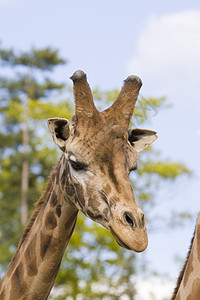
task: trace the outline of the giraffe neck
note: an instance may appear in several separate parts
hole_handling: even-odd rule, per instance
[[[47,299],[54,283],[58,272],[63,255],[69,241],[75,225],[77,217],[78,209],[73,205],[71,200],[73,196],[72,191],[69,191],[67,196],[68,202],[64,198],[63,189],[67,190],[67,180],[68,176],[66,168],[64,170],[64,156],[63,156],[53,174],[50,178],[44,193],[37,203],[37,207],[30,220],[20,242],[16,253],[10,264],[7,272],[1,282],[0,287],[0,300],[23,299],[29,300],[33,299],[42,300]]]
[[[190,249],[185,263],[182,271],[178,279],[177,286],[175,290],[174,294],[171,300],[182,300],[186,299],[191,300],[195,300],[200,299],[200,214],[199,214],[195,230],[194,235],[192,239]]]

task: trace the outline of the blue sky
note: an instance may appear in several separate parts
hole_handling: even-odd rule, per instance
[[[181,208],[192,212],[197,216],[199,209],[199,184],[200,174],[199,170],[200,128],[200,6],[199,1],[158,1],[104,0],[98,1],[86,0],[69,1],[59,0],[55,1],[21,0],[0,0],[0,38],[3,47],[12,47],[22,50],[27,50],[33,46],[37,48],[51,46],[60,49],[60,54],[68,60],[68,64],[57,71],[56,76],[59,80],[66,80],[70,82],[68,78],[76,69],[83,69],[88,75],[88,80],[91,86],[105,89],[120,88],[124,79],[131,74],[136,74],[140,76],[143,82],[142,95],[146,97],[155,97],[166,96],[172,107],[153,116],[148,128],[157,131],[159,138],[156,142],[155,147],[162,152],[162,157],[183,162],[195,173],[191,179],[185,178],[159,192],[160,202],[158,209],[167,214],[173,209],[177,210]],[[162,232],[149,235],[150,239],[149,248],[145,254],[150,262],[150,266],[155,270],[175,276],[178,272],[179,265],[173,260],[175,255],[185,256],[188,248],[196,219],[186,227],[167,233]]]

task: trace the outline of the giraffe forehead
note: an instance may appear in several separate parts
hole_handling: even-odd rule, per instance
[[[77,139],[83,141],[89,140],[94,142],[98,139],[99,141],[108,139],[121,138],[127,138],[128,136],[128,130],[124,127],[120,125],[115,124],[115,125],[107,123],[105,121],[101,121],[103,122],[97,124],[94,126],[88,126],[86,129],[85,127],[81,129],[79,128],[77,129],[74,124],[73,124],[71,132],[75,139]]]
[[[111,125],[103,123],[102,123],[100,127],[96,128],[92,127],[92,126],[87,128],[87,130],[80,131],[80,129],[76,130],[75,128],[75,133],[72,137],[71,140],[68,145],[68,150],[70,151],[71,149],[72,154],[78,155],[78,156],[82,154],[86,155],[90,153],[92,156],[92,154],[96,155],[96,151],[106,152],[109,148],[109,151],[113,150],[114,144],[116,144],[117,139],[119,144],[119,140],[128,142],[128,130],[122,126],[120,125]]]
[[[67,150],[68,156],[72,157],[74,161],[86,161],[87,163],[91,163],[95,161],[96,163],[101,162],[110,162],[115,160],[116,154],[119,160],[120,157],[125,157],[125,152],[130,152],[128,149],[128,141],[125,141],[124,138],[114,136],[110,137],[106,135],[100,139],[98,136],[94,136],[83,139],[82,138],[76,139],[70,144]]]

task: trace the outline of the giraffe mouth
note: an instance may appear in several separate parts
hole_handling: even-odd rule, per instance
[[[114,237],[119,246],[120,246],[129,250],[133,250],[123,242],[118,236],[112,228],[110,225],[110,231]]]

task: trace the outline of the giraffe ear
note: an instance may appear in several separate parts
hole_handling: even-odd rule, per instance
[[[69,122],[67,119],[63,118],[51,118],[47,120],[47,122],[50,132],[52,133],[54,142],[58,145],[61,150],[64,151],[65,149],[65,141],[68,139],[69,135]]]
[[[154,131],[144,129],[140,129],[136,128],[134,129],[129,129],[128,132],[128,139],[131,144],[133,147],[137,152],[141,152],[146,146],[152,144],[157,138],[156,132]]]

